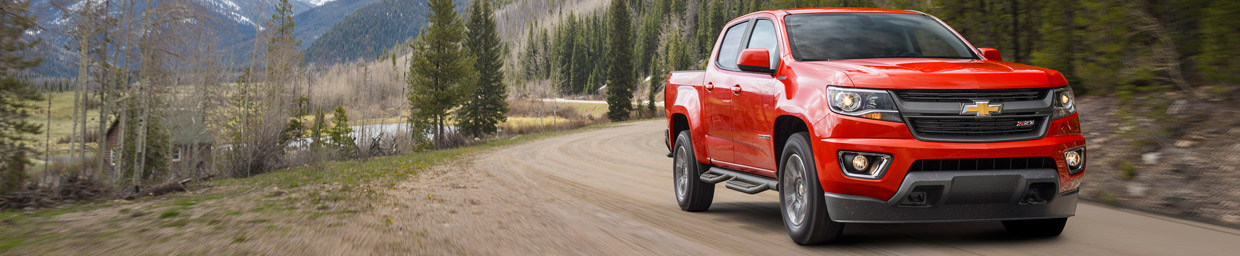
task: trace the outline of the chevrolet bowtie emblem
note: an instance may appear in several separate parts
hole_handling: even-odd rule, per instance
[[[963,104],[961,115],[967,115],[974,114],[980,117],[987,117],[993,114],[997,114],[1001,112],[1002,108],[1002,104],[990,104],[989,101],[975,101],[975,104]]]

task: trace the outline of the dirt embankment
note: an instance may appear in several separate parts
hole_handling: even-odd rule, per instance
[[[1179,100],[1166,105],[1124,107],[1112,96],[1094,96],[1078,99],[1083,129],[1088,141],[1088,172],[1083,194],[1088,200],[1183,218],[1194,219],[1240,227],[1240,117],[1240,102],[1224,100]],[[1167,118],[1159,118],[1165,109]],[[1122,116],[1134,116],[1127,119]]]

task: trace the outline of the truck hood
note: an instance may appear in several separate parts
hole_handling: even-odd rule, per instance
[[[963,59],[888,58],[883,59],[862,59],[810,62],[802,62],[808,69],[809,73],[828,74],[832,71],[842,72],[848,76],[856,87],[884,89],[1000,89],[1053,87],[1066,85],[1066,80],[1056,71],[1022,64],[998,61]],[[797,72],[803,76],[806,72]]]

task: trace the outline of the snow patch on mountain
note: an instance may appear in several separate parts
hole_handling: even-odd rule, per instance
[[[329,2],[336,1],[334,0],[301,0],[304,2],[317,6],[321,6]]]

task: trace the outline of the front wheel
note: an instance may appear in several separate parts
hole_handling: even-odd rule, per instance
[[[1055,218],[1053,219],[1019,220],[1003,221],[1002,223],[1006,230],[1013,234],[1028,237],[1052,237],[1060,235],[1065,227],[1067,218]]]
[[[673,148],[674,162],[673,168],[674,188],[677,201],[682,210],[693,212],[699,212],[707,210],[712,203],[715,189],[714,184],[707,183],[700,180],[700,176],[705,170],[706,166],[701,164],[697,161],[693,151],[693,147],[688,130],[679,133],[675,141],[675,147]]]
[[[809,143],[807,133],[802,132],[791,135],[784,147],[779,168],[779,189],[782,219],[793,241],[802,245],[807,245],[831,243],[841,236],[844,224],[832,221],[829,217],[825,202],[823,190],[818,178],[814,160],[814,156]]]

